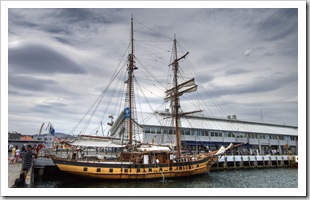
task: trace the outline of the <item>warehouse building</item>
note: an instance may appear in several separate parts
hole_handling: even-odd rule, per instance
[[[235,151],[229,153],[236,154],[258,154],[262,155],[275,154],[298,154],[298,126],[293,126],[267,123],[263,122],[254,122],[239,120],[233,115],[226,118],[227,119],[214,118],[199,116],[190,116],[182,117],[179,122],[180,126],[182,149],[189,151],[206,151],[216,149],[223,145],[227,146],[231,143],[244,143],[244,145]],[[174,129],[171,125],[171,119],[169,125],[169,120],[170,114],[166,112],[156,112],[154,113],[141,113],[138,119],[145,119],[140,123],[143,128],[143,141],[147,143],[170,143],[175,141]],[[165,125],[163,121],[168,121]]]

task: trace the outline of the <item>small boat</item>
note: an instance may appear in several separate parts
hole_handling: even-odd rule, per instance
[[[71,143],[72,146],[90,146],[106,148],[109,147],[117,149],[113,157],[99,157],[83,156],[79,155],[79,151],[73,153],[71,156],[64,158],[49,154],[46,156],[52,159],[55,164],[61,171],[82,176],[104,179],[161,179],[191,176],[204,173],[209,172],[211,168],[225,152],[243,144],[231,144],[227,147],[222,146],[221,148],[206,153],[188,154],[184,153],[181,149],[180,118],[200,111],[183,112],[180,108],[180,97],[184,94],[197,91],[197,86],[193,78],[181,83],[178,79],[180,67],[179,62],[189,54],[188,52],[178,58],[177,51],[177,41],[175,36],[173,42],[173,60],[169,66],[173,68],[173,80],[172,87],[166,91],[164,100],[170,102],[171,113],[166,115],[173,123],[174,130],[171,135],[175,136],[175,144],[167,144],[143,143],[140,137],[133,137],[143,130],[137,121],[135,114],[134,75],[134,71],[137,70],[134,52],[134,43],[133,18],[131,18],[131,32],[130,47],[131,51],[128,56],[127,65],[127,80],[125,80],[127,87],[125,102],[125,107],[115,122],[111,122],[111,133],[109,137],[86,137],[78,142]]]

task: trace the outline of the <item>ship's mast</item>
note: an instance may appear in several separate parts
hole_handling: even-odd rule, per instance
[[[174,107],[175,125],[176,142],[177,158],[181,157],[180,156],[180,141],[179,126],[179,122],[178,124],[179,119],[178,115],[179,111],[179,104],[178,87],[178,76],[177,78],[179,65],[178,62],[177,55],[176,36],[174,36],[174,61],[172,65],[173,65],[174,76],[173,77],[174,88],[175,88],[173,100],[174,100]]]
[[[178,58],[177,51],[177,43],[176,38],[174,35],[173,51],[174,49],[173,56],[174,60],[173,61],[169,66],[173,66],[173,88],[171,89],[166,91],[166,96],[165,100],[170,100],[173,102],[171,103],[172,109],[172,115],[174,118],[175,127],[176,143],[177,158],[180,158],[181,152],[181,147],[180,132],[179,128],[180,110],[180,102],[179,97],[186,93],[188,93],[196,90],[197,86],[194,81],[194,79],[185,82],[180,84],[178,83],[179,65],[178,61],[185,58],[189,53],[188,51],[185,55],[181,56],[183,57]],[[182,113],[182,116],[186,115],[186,113]]]
[[[133,35],[133,16],[131,16],[131,53],[129,54],[129,58],[128,75],[128,86],[129,108],[129,120],[128,124],[129,132],[129,144],[132,144],[133,131],[132,122],[133,115],[132,114],[133,109],[132,108],[132,103],[133,105],[132,99],[133,93],[132,95],[133,87],[133,72],[135,68],[134,65],[134,52]]]

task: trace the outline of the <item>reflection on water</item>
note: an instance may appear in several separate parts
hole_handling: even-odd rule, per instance
[[[58,171],[46,171],[45,175],[41,184],[36,183],[34,187],[41,188],[298,188],[298,170],[290,168],[273,168],[271,169],[256,169],[240,170],[222,171],[207,173],[200,175],[182,178],[161,180],[157,179],[153,180],[111,180],[89,179],[71,175]]]

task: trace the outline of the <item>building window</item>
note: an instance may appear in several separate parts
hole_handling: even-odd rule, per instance
[[[109,172],[112,173],[113,171],[112,167],[111,169],[110,167]]]
[[[185,135],[190,135],[190,130],[186,129],[188,130],[185,130]]]
[[[265,134],[259,134],[258,137],[259,135],[259,139],[265,139]]]
[[[101,168],[97,168],[97,172],[101,172]]]
[[[210,132],[212,138],[213,137],[222,137],[222,132]]]
[[[231,132],[229,134],[228,132],[228,137],[233,138],[235,137],[235,134]]]
[[[150,128],[146,128],[145,131],[145,133],[150,133]]]
[[[273,140],[278,140],[278,136],[276,135],[270,135],[270,139]]]
[[[201,136],[201,132],[203,132],[201,130],[197,130],[197,136]]]
[[[89,168],[85,167],[84,166],[83,171],[87,171],[88,169]]]
[[[237,138],[246,138],[246,134],[244,133],[237,133]]]
[[[209,136],[209,135],[208,131],[202,131],[202,136]]]
[[[156,129],[155,128],[151,128],[150,131],[151,134],[155,134],[156,133]]]

